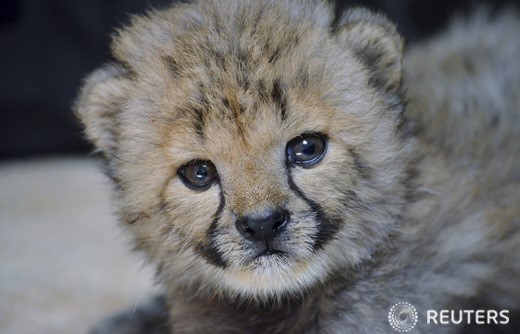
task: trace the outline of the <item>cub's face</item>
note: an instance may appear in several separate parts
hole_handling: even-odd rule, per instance
[[[331,34],[332,11],[327,6],[300,2],[280,4],[268,1],[241,6],[231,1],[212,1],[206,7],[199,4],[183,5],[136,20],[115,37],[113,49],[117,62],[97,71],[88,78],[77,104],[77,110],[86,127],[87,134],[107,160],[109,174],[116,184],[116,197],[121,217],[135,237],[136,243],[157,266],[160,279],[170,288],[192,294],[214,294],[257,299],[285,296],[301,292],[370,257],[395,226],[404,202],[408,146],[399,130],[401,105],[399,99],[401,45],[393,27],[381,17],[360,10],[345,14]]]

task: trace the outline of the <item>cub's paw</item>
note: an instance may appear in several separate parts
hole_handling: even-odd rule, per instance
[[[143,304],[123,311],[109,317],[104,320],[89,333],[91,334],[170,334],[170,329],[168,323],[168,310],[165,296],[157,296]]]

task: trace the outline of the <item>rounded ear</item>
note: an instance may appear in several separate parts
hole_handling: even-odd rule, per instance
[[[402,73],[403,45],[403,41],[394,24],[392,23],[382,15],[373,13],[368,10],[360,8],[354,8],[343,13],[338,22],[336,32],[338,41],[350,48],[354,53],[367,67],[371,74],[371,83],[382,88],[386,91],[394,92],[398,92],[401,85]]]
[[[84,82],[74,106],[74,111],[84,126],[87,138],[94,144],[97,150],[107,155],[113,154],[118,145],[118,138],[119,124],[118,119],[121,112],[121,105],[128,93],[131,81],[128,77],[128,73],[123,66],[116,64],[108,64],[90,74],[84,81]]]

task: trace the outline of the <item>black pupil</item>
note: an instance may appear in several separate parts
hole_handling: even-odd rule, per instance
[[[315,159],[319,157],[323,150],[324,146],[323,142],[321,138],[315,135],[310,135],[302,138],[297,139],[290,145],[288,153],[292,156],[292,158],[295,162],[310,163]]]
[[[217,176],[215,166],[211,162],[207,161],[194,161],[187,164],[180,170],[180,174],[183,180],[189,185],[199,188],[205,188],[213,183]]]
[[[324,137],[319,134],[311,133],[307,133],[294,138],[287,144],[286,153],[290,162],[309,167],[320,161],[324,153],[326,143]]]
[[[199,165],[195,166],[195,172],[194,170],[195,177],[197,180],[203,182],[208,178],[209,174],[209,169],[207,165],[205,164],[201,164],[203,165]]]
[[[296,152],[296,155],[300,157],[307,158],[311,157],[311,156],[315,155],[316,151],[316,146],[314,141],[311,141],[307,139],[304,139],[301,144],[301,152]]]

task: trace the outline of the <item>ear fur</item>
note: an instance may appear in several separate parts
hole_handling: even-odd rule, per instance
[[[401,85],[402,73],[403,41],[396,28],[391,22],[382,15],[373,13],[368,10],[360,8],[356,8],[344,12],[340,18],[337,25],[337,37],[340,42],[350,48],[354,53],[367,67],[370,70],[372,83],[376,86],[382,88],[386,91],[394,92],[398,92]]]
[[[121,105],[128,93],[130,82],[127,75],[127,71],[120,65],[116,64],[108,64],[89,75],[85,80],[82,88],[74,106],[75,113],[84,125],[86,134],[89,140],[95,144],[97,150],[107,155],[113,154],[117,147],[118,143],[118,120],[121,109]]]

